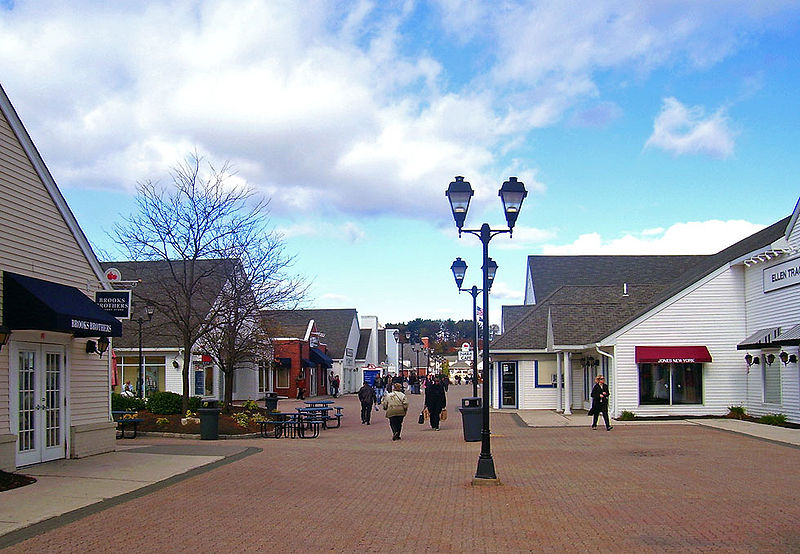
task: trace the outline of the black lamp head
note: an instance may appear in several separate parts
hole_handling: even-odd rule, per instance
[[[451,266],[451,270],[457,285],[457,288],[461,289],[467,268],[467,264],[458,256]]]
[[[451,206],[451,210],[457,227],[459,231],[463,228],[470,202],[474,192],[469,182],[465,181],[463,176],[456,176],[454,181],[449,184],[446,194],[449,200]]]
[[[509,180],[504,182],[498,194],[501,198],[507,223],[510,229],[513,229],[523,202],[527,194],[524,184],[515,177],[509,177]]]

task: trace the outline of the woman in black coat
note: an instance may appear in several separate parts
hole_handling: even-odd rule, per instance
[[[444,389],[439,378],[434,378],[433,382],[428,385],[425,390],[425,405],[428,410],[429,414],[431,428],[437,431],[439,430],[440,418],[441,412],[446,406],[446,397]]]
[[[595,384],[591,392],[592,404],[589,414],[593,416],[592,429],[596,429],[598,417],[601,413],[606,424],[606,430],[610,431],[613,427],[609,424],[608,409],[609,390],[602,375],[598,375],[595,379]]]

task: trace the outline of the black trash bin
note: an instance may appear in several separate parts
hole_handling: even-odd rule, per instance
[[[278,394],[274,392],[267,392],[265,396],[265,406],[266,410],[271,411],[277,411],[277,407],[279,398]]]
[[[464,437],[465,442],[475,442],[481,440],[482,412],[482,399],[479,397],[468,397],[462,399],[462,406],[458,409],[461,412]]]
[[[220,410],[218,406],[218,400],[213,399],[203,400],[201,406],[198,410],[201,426],[201,440],[217,440],[219,435],[219,416]]]

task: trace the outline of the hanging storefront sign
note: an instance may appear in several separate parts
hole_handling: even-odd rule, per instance
[[[95,291],[95,303],[118,319],[130,319],[131,299],[131,290],[126,290],[104,291]]]

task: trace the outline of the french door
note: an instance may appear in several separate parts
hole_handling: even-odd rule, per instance
[[[10,353],[11,357],[12,394],[16,396],[16,406],[15,410],[17,439],[16,466],[22,466],[65,457],[65,423],[64,404],[65,360],[64,347],[57,345],[17,342]]]

